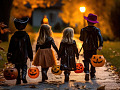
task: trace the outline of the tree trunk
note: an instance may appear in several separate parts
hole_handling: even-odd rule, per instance
[[[10,13],[12,5],[13,0],[0,0],[0,22],[4,22],[4,24],[6,24],[9,28],[9,23]],[[1,40],[4,41],[8,41],[8,33],[4,33],[6,34],[0,34],[1,36]]]

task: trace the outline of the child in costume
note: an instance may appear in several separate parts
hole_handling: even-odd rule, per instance
[[[58,56],[58,61],[61,57],[61,62],[60,69],[63,70],[64,70],[65,80],[65,82],[68,82],[69,80],[70,71],[72,71],[76,70],[76,66],[75,57],[76,55],[77,59],[79,59],[79,55],[77,47],[76,42],[77,41],[73,40],[74,33],[74,29],[69,27],[65,28],[63,31],[63,35],[60,45]]]
[[[42,78],[42,82],[45,82],[43,81],[48,80],[47,72],[50,66],[51,67],[53,66],[56,65],[55,56],[53,50],[51,48],[51,44],[57,53],[58,53],[58,50],[54,42],[54,39],[50,36],[52,35],[52,31],[50,25],[46,24],[42,24],[39,31],[39,35],[37,41],[36,49],[36,53],[35,57],[33,61],[33,65],[37,66],[41,66]]]
[[[87,18],[86,16],[85,18],[85,16],[83,17],[87,20],[88,26],[81,29],[80,36],[80,40],[83,41],[84,58],[83,63],[84,61],[84,65],[85,69],[84,67],[85,76],[85,80],[88,81],[89,81],[89,73],[90,73],[90,75],[91,79],[95,79],[95,71],[96,73],[95,67],[92,66],[94,65],[92,65],[90,60],[92,56],[92,55],[96,55],[97,53],[97,49],[100,50],[102,49],[103,45],[103,39],[101,35],[100,29],[94,26],[96,24],[94,23],[99,23],[97,20],[97,16],[93,14],[90,13]],[[91,69],[90,72],[89,71],[89,64],[91,65]],[[99,41],[99,47],[98,44],[98,39]]]
[[[8,50],[7,56],[8,62],[10,62],[16,65],[15,66],[15,67],[18,71],[18,75],[16,84],[21,84],[21,80],[20,76],[21,78],[20,73],[20,68],[22,71],[22,79],[23,83],[27,83],[26,77],[27,71],[27,67],[26,62],[27,64],[27,60],[29,57],[31,62],[33,59],[33,53],[31,44],[29,36],[26,32],[27,31],[24,31],[25,28],[29,19],[30,18],[25,17],[27,18],[23,18],[19,19],[15,18],[14,21],[15,26],[18,31],[17,30],[11,38]]]

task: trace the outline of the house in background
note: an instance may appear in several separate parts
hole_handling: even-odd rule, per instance
[[[45,8],[40,8],[40,7],[35,9],[32,14],[32,26],[36,27],[40,27],[42,19],[43,19],[44,15],[46,15],[48,19],[50,25],[53,27],[57,24],[59,23],[61,26],[63,23],[62,19],[58,16],[58,13],[61,12],[61,8],[63,4],[62,5],[61,0],[58,0],[60,1],[55,4],[55,5],[48,8],[43,9]]]

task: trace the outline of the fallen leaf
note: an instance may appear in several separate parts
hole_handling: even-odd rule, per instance
[[[75,82],[77,80],[70,80],[71,82]]]
[[[115,56],[114,55],[110,55],[110,58],[114,58]]]
[[[43,90],[57,90],[54,88],[46,88]]]
[[[29,88],[38,88],[34,85],[30,85]]]
[[[110,47],[109,50],[112,50]]]
[[[109,76],[113,76],[113,74],[109,74]]]
[[[86,89],[86,85],[82,86],[81,87],[80,89]]]
[[[65,88],[63,89],[65,90],[69,90],[69,88],[67,87]]]
[[[105,90],[105,85],[103,86],[101,86],[96,89],[98,90]]]
[[[56,87],[59,88],[59,84],[58,83]]]
[[[74,86],[76,87],[74,88],[77,88],[78,90],[79,86],[78,84]]]
[[[64,84],[60,81],[50,81],[46,83],[51,84],[52,84],[56,85],[61,84],[59,85]]]
[[[10,86],[8,84],[2,83],[1,82],[0,86]]]
[[[57,79],[61,79],[59,77],[55,77]]]
[[[116,80],[116,83],[120,83],[120,80]]]
[[[117,51],[112,51],[114,53]]]
[[[115,71],[113,69],[112,74],[115,74]]]

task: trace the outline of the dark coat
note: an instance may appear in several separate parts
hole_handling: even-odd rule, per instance
[[[76,54],[76,57],[79,57],[79,55],[75,40],[74,40],[72,44],[65,43],[61,42],[60,45],[59,51],[58,58],[61,58],[61,65],[60,69],[62,70],[66,70],[73,71],[76,69],[75,56]]]
[[[16,31],[12,37],[11,38],[8,50],[8,53],[12,53],[11,59],[9,59],[7,60],[15,64],[23,64],[27,62],[27,58],[33,59],[33,53],[31,44],[29,36],[25,31]],[[19,41],[20,39],[21,41],[22,42]],[[18,51],[21,50],[21,52]],[[21,46],[20,44],[21,42]]]
[[[44,44],[40,45],[39,46],[39,42],[37,42],[36,49],[36,53],[38,49],[38,48],[43,49],[47,48],[51,48],[51,44],[57,53],[58,55],[58,50],[57,46],[56,46],[54,41],[52,37],[47,37]]]
[[[97,50],[98,48],[98,39],[99,41],[99,46],[103,46],[103,39],[101,35],[100,29],[94,26],[88,26],[86,27],[82,29],[81,28],[80,37],[79,39],[82,41],[83,41],[83,49],[86,50]],[[85,43],[88,42],[90,43]],[[89,37],[88,38],[88,36],[89,36]],[[92,38],[91,39],[91,37],[92,37]],[[92,41],[89,41],[90,40]]]

